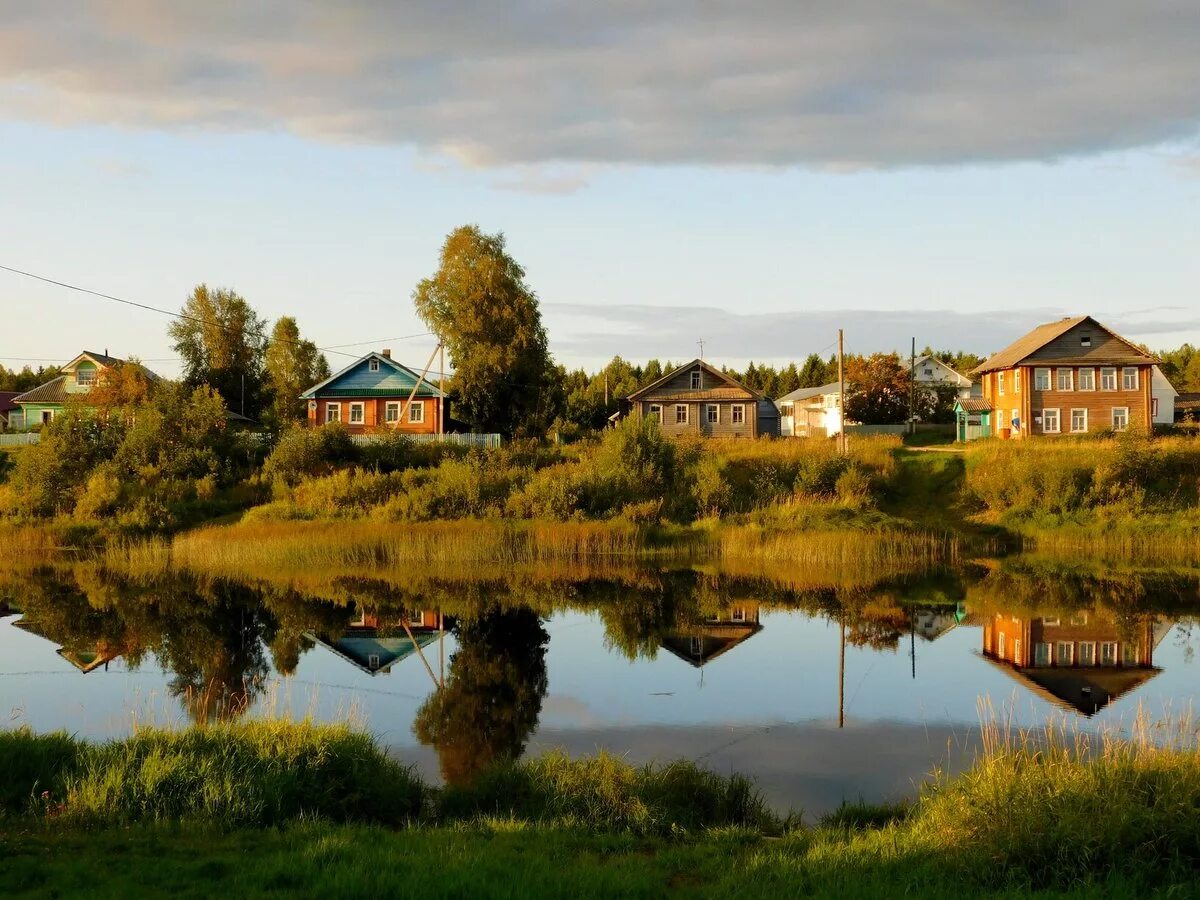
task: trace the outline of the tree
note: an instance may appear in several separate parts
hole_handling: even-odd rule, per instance
[[[117,414],[127,423],[134,421],[138,408],[148,403],[155,389],[156,379],[136,358],[115,364],[104,370],[94,387],[88,392],[87,399],[88,405],[96,409],[102,418]]]
[[[866,424],[893,424],[905,422],[909,417],[909,396],[910,374],[908,367],[902,364],[897,353],[877,353],[867,357],[847,357],[844,362],[846,382],[846,420]]]
[[[295,318],[284,316],[275,323],[265,354],[265,374],[270,403],[266,416],[272,425],[279,426],[304,418],[304,408],[299,396],[306,389],[328,378],[331,373],[326,358],[312,341],[302,339]]]
[[[256,418],[262,413],[265,397],[264,356],[267,343],[265,332],[266,321],[258,316],[245,299],[232,291],[224,289],[211,289],[205,284],[199,284],[182,306],[182,318],[171,323],[167,331],[174,341],[173,347],[183,359],[185,383],[190,387],[209,385],[219,393],[228,409]]]
[[[827,384],[831,381],[826,363],[816,354],[810,354],[805,360],[799,372],[799,386],[804,388],[817,387]]]
[[[486,234],[473,224],[452,231],[442,246],[438,272],[417,284],[413,297],[418,314],[446,345],[454,371],[451,387],[457,415],[478,430],[513,435],[541,434],[557,414],[553,367],[536,297],[525,281],[525,270],[506,252],[503,234]]]

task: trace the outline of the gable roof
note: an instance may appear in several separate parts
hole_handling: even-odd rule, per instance
[[[61,404],[66,402],[67,396],[65,388],[66,375],[62,375],[17,396],[13,400],[13,404],[40,403]]]
[[[991,402],[981,397],[956,398],[955,408],[967,413],[984,412],[990,412],[992,408]]]
[[[714,659],[726,653],[761,631],[763,626],[756,622],[736,623],[726,622],[706,627],[696,632],[674,631],[664,634],[659,645],[680,659],[696,668],[700,668]],[[700,654],[692,653],[692,639],[700,639]]]
[[[353,362],[324,381],[309,388],[300,395],[300,399],[313,399],[319,396],[408,396],[420,378],[419,374],[379,352],[373,351]],[[417,393],[418,397],[440,397],[438,389],[430,384],[427,376]],[[380,362],[378,372],[370,372],[368,364],[372,358]]]
[[[698,367],[724,382],[729,387],[689,392],[681,392],[670,396],[678,399],[743,399],[735,396],[721,396],[718,392],[731,388],[746,392],[754,399],[763,399],[763,394],[746,386],[730,376],[701,359],[697,358],[670,371],[654,382],[629,394],[626,399],[631,401],[643,398],[681,373]]]
[[[1157,364],[1152,369],[1152,389],[1160,391],[1166,391],[1171,395],[1178,397],[1179,393]],[[2,401],[0,401],[0,408],[2,408]]]
[[[59,368],[64,369],[69,369],[85,359],[89,360],[103,367],[112,367],[124,364],[126,360],[110,356],[106,354],[85,350],[71,360]]]
[[[836,382],[816,387],[801,388],[791,392],[777,399],[775,403],[795,402],[829,394],[838,393],[840,389],[840,384]]]
[[[1161,669],[1153,667],[1018,667],[1006,661],[999,660],[985,653],[982,657],[1043,699],[1062,709],[1090,717],[1109,704],[1136,689],[1160,673]]]
[[[377,629],[364,629],[357,633],[353,632],[336,639],[331,639],[309,633],[310,638],[356,668],[371,676],[386,674],[397,664],[438,639],[438,631],[419,631],[414,634],[415,642],[406,635],[379,635]],[[378,660],[378,666],[371,667],[371,656]]]
[[[948,373],[959,386],[966,387],[972,385],[972,380],[967,376],[959,372],[941,360],[934,356],[927,354],[916,358],[913,364],[913,369],[923,366],[927,363],[931,363]]]
[[[997,370],[1012,368],[1054,340],[1081,324],[1088,323],[1130,348],[1130,362],[1158,363],[1157,359],[1089,316],[1070,317],[1040,325],[1002,350],[994,354],[970,372],[973,376]]]

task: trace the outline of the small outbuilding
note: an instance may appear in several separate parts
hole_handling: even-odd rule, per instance
[[[990,437],[997,433],[994,422],[995,414],[989,401],[982,397],[960,397],[955,401],[954,410],[956,418],[956,437],[958,441],[963,442]]]

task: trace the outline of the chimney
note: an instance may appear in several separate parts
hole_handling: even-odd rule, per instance
[[[392,354],[391,349],[386,349],[386,348],[381,351],[381,354],[384,358],[391,359]]]

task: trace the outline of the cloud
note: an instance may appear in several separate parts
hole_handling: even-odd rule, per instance
[[[837,329],[844,329],[846,353],[907,352],[914,337],[919,351],[927,345],[940,349],[962,350],[984,354],[999,350],[1037,325],[1078,311],[1061,309],[1024,309],[989,311],[891,310],[802,311],[769,313],[737,313],[713,307],[679,307],[631,304],[609,306],[545,303],[542,309],[555,356],[589,365],[619,355],[634,362],[651,358],[681,362],[699,356],[698,340],[705,340],[705,357],[720,364],[741,365],[750,360],[769,362],[799,360],[814,352],[826,358],[836,349]],[[1139,313],[1098,317],[1107,325],[1131,340],[1200,329],[1200,317],[1188,309],[1185,316],[1149,316]]]
[[[401,144],[484,167],[552,163],[808,166],[832,170],[1051,158],[1152,144],[1193,135],[1200,120],[1200,6],[1165,0],[1097,0],[1089,4],[854,0],[760,0],[699,4],[682,0],[641,0],[485,3],[267,0],[184,4],[146,0],[44,0],[0,9],[0,114],[63,123],[97,122],[138,127],[280,130],[323,140]]]

